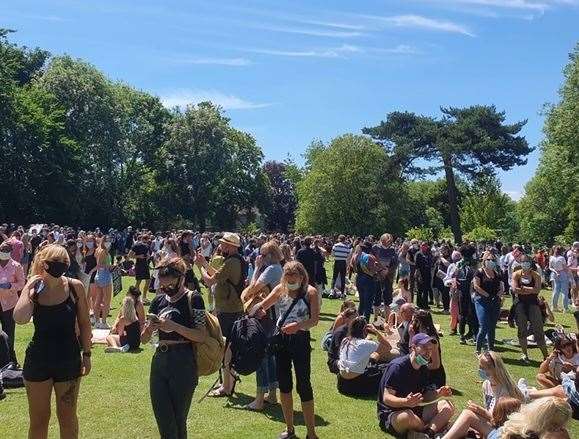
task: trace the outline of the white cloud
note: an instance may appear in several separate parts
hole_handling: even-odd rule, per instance
[[[366,30],[365,26],[357,24],[341,23],[342,22],[325,21],[306,19],[299,19],[295,21],[298,21],[299,23],[306,24],[315,25],[333,28],[349,30],[359,31]]]
[[[542,13],[546,10],[558,5],[579,5],[579,0],[434,0],[444,3],[456,3],[468,5],[491,7],[498,8],[523,10]]]
[[[264,49],[244,49],[247,51],[254,53],[270,55],[274,56],[295,57],[331,58],[336,58],[345,56],[348,53],[358,53],[363,51],[363,49],[357,46],[344,44],[344,45],[338,47],[321,49],[301,50],[286,50]]]
[[[252,26],[258,29],[267,30],[277,32],[323,37],[338,38],[347,38],[358,37],[364,35],[364,34],[358,31],[343,31],[320,29],[300,28],[284,26],[277,26],[259,25],[257,26]]]
[[[467,26],[450,21],[431,18],[418,15],[377,16],[367,15],[364,17],[371,19],[396,27],[414,28],[453,33],[457,33],[473,37],[475,36],[469,29]]]
[[[251,61],[247,59],[243,58],[214,58],[192,57],[176,57],[169,60],[179,64],[210,65],[218,65],[239,67],[251,65]]]
[[[184,108],[190,104],[196,104],[205,101],[210,101],[215,104],[220,106],[225,110],[244,110],[264,108],[273,104],[269,103],[257,103],[243,99],[237,96],[214,90],[193,90],[181,89],[161,95],[161,100],[164,105],[169,108],[177,107]]]

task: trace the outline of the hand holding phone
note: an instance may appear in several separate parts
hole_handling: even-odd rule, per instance
[[[150,313],[146,315],[147,320],[151,323],[156,323],[156,324],[160,323],[160,320],[158,316],[154,314],[150,314]]]

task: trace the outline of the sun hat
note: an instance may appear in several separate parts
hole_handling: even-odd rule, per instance
[[[236,247],[240,247],[240,239],[238,234],[229,232],[225,232],[219,242],[226,244],[232,245]]]

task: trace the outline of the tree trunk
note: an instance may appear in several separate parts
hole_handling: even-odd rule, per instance
[[[462,243],[462,234],[460,226],[457,195],[457,191],[452,163],[450,157],[444,157],[443,160],[445,174],[446,178],[448,194],[449,211],[450,217],[450,223],[456,245]]]

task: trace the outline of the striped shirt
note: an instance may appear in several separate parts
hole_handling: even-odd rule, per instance
[[[350,247],[348,245],[344,243],[338,242],[333,246],[332,251],[332,256],[334,257],[335,261],[346,261],[351,251]]]

